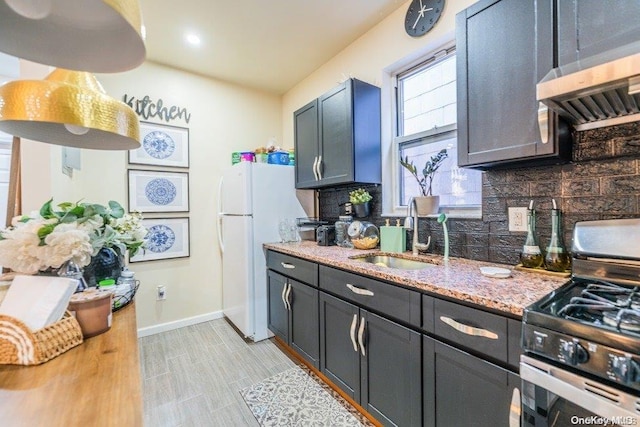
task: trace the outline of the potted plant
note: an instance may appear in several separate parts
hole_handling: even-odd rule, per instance
[[[349,200],[353,207],[356,217],[360,217],[360,218],[369,216],[370,210],[370,202],[372,199],[372,197],[368,191],[362,188],[357,188],[359,189],[354,190],[349,193]]]
[[[400,160],[401,165],[407,169],[414,177],[420,186],[421,192],[421,196],[415,197],[416,207],[419,215],[437,214],[439,207],[439,196],[432,195],[432,184],[435,174],[445,160],[448,156],[447,149],[442,149],[428,160],[422,170],[422,177],[418,176],[418,171],[413,162],[408,160],[408,156]]]

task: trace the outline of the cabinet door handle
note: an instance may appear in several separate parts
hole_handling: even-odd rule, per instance
[[[283,288],[282,292],[281,297],[283,304],[285,307],[286,310],[287,308],[287,304],[285,300],[285,296],[288,284],[289,283],[285,282]]]
[[[450,326],[456,330],[467,335],[474,336],[478,336],[491,339],[498,339],[498,335],[495,333],[482,328],[478,328],[460,323],[450,318],[445,316],[441,316],[440,319],[441,321]]]
[[[521,398],[519,389],[516,387],[513,391],[510,407],[509,418],[509,427],[520,427],[521,411]]]
[[[347,282],[346,287],[349,289],[354,293],[359,295],[370,296],[374,296],[373,292],[369,290],[360,288],[348,283]]]
[[[321,154],[318,158],[317,167],[316,165],[317,170],[318,180],[322,180],[322,174],[321,167],[322,161],[322,157]]]
[[[317,182],[319,179],[317,172],[318,156],[315,156],[314,158],[314,162],[312,167],[313,175],[314,173],[314,178]]]
[[[358,347],[356,342],[355,333],[357,321],[357,314],[354,314],[352,322],[350,329],[350,338],[352,342],[354,349],[355,352],[358,352]]]
[[[289,263],[281,262],[281,266],[286,269],[294,269],[297,267],[294,265]]]
[[[285,295],[285,301],[287,308],[288,311],[291,311],[291,301],[290,297],[291,293],[291,285],[292,284],[288,283],[287,291]]]
[[[540,134],[542,144],[547,144],[549,140],[548,135],[549,130],[548,129],[549,116],[548,111],[548,107],[540,101],[538,111],[538,123]]]
[[[358,333],[358,342],[360,346],[361,354],[366,357],[366,353],[364,343],[365,318],[363,316],[361,319],[360,327]]]

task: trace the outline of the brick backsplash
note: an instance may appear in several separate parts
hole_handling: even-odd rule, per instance
[[[490,171],[483,173],[482,192],[482,220],[462,219],[449,219],[447,223],[449,232],[451,256],[516,265],[526,233],[508,231],[507,207],[528,206],[533,199],[537,213],[537,234],[540,246],[545,248],[549,241],[551,224],[550,213],[553,198],[563,213],[563,230],[566,247],[570,250],[573,227],[576,221],[603,219],[640,217],[640,123],[623,125],[575,133],[572,163],[562,165]],[[339,205],[348,201],[349,191],[361,187],[366,188],[373,196],[371,216],[366,219],[380,226],[385,220],[381,216],[381,187],[373,185],[351,186],[319,190],[320,218],[334,222],[340,213]],[[443,239],[442,226],[434,219],[421,219],[419,229],[420,241],[426,241],[428,235],[432,239],[430,252],[443,254]],[[408,247],[410,247],[411,233],[408,234]]]

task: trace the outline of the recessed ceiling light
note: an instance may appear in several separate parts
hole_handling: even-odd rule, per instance
[[[196,46],[200,45],[201,41],[200,37],[192,33],[187,33],[185,37],[186,41],[190,44]]]

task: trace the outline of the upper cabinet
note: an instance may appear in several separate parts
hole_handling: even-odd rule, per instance
[[[524,162],[557,162],[567,159],[570,154],[571,140],[567,125],[556,115],[536,100],[536,85],[554,66],[554,0],[482,0],[456,15],[457,66],[458,144],[458,165],[482,169],[495,166],[518,165]]]
[[[558,2],[558,65],[562,66],[600,54],[640,40],[640,26],[637,19],[640,15],[640,1],[624,1],[610,2],[595,0],[562,0]],[[599,65],[591,62],[590,66]],[[611,57],[607,59],[617,59]]]
[[[296,188],[317,188],[350,183],[381,183],[380,110],[380,88],[355,79],[350,79],[294,112],[294,125],[296,160]]]

